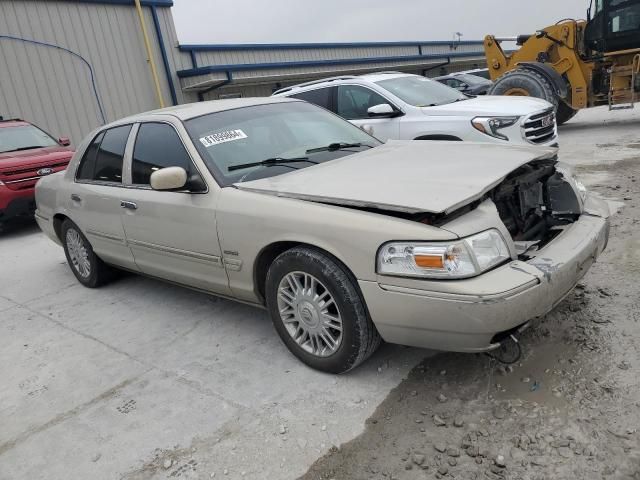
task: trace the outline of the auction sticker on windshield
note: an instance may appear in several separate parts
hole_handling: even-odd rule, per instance
[[[199,139],[202,144],[206,147],[210,147],[219,144],[238,140],[248,138],[246,134],[240,129],[235,129],[237,130],[232,130],[220,132],[208,135]]]

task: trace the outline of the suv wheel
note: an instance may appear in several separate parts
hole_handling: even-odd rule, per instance
[[[61,230],[65,254],[69,265],[72,271],[80,283],[86,287],[91,288],[95,288],[109,281],[113,276],[113,269],[104,263],[94,252],[90,244],[75,223],[68,219],[63,222]]]
[[[298,247],[287,251],[277,257],[268,271],[266,283],[266,302],[274,325],[280,337],[292,353],[310,367],[330,373],[343,373],[352,369],[367,359],[379,346],[381,339],[368,314],[360,293],[344,266],[322,252],[307,247]]]

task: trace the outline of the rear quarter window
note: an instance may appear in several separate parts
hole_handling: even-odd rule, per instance
[[[322,107],[326,109],[330,109],[331,101],[331,96],[332,86],[327,88],[321,88],[313,90],[302,92],[294,95],[290,95],[290,98],[294,98],[306,101]]]

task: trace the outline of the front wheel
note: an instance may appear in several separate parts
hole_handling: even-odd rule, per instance
[[[95,288],[107,282],[113,278],[114,274],[113,269],[104,263],[93,251],[91,245],[75,223],[68,219],[63,222],[61,230],[64,249],[69,266],[79,282],[86,287],[91,288]]]
[[[344,266],[323,252],[308,247],[297,247],[283,253],[275,259],[268,271],[265,290],[267,306],[275,328],[282,340],[292,353],[306,364],[315,369],[330,373],[344,373],[359,365],[373,354],[382,341],[368,314],[360,293],[350,275]]]

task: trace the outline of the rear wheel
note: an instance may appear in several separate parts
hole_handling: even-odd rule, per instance
[[[275,328],[282,340],[292,353],[311,368],[331,373],[343,373],[352,369],[367,359],[379,346],[381,339],[369,316],[358,289],[345,267],[329,256],[317,250],[306,247],[297,247],[283,253],[275,259],[267,274],[265,293],[267,305]]]
[[[103,262],[94,252],[90,244],[75,223],[68,219],[63,222],[61,230],[61,237],[66,257],[69,265],[72,271],[80,283],[86,287],[91,288],[95,288],[106,283],[114,277],[114,270]]]
[[[529,69],[519,68],[508,72],[501,77],[494,83],[489,91],[489,95],[520,96],[529,96],[543,99],[554,105],[557,109],[559,102],[558,96],[555,93],[552,84],[543,76],[537,72]]]
[[[567,122],[575,116],[578,112],[578,110],[575,110],[564,102],[560,101],[558,105],[556,117],[558,126]]]

